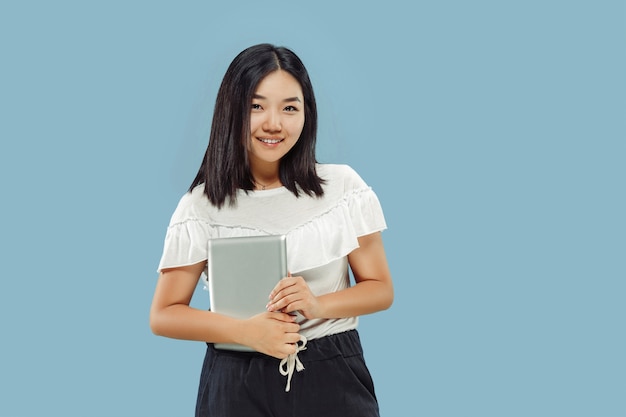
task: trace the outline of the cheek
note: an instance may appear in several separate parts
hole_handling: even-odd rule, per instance
[[[304,119],[302,119],[293,124],[291,129],[292,135],[295,139],[299,138],[303,130],[304,126]]]
[[[258,118],[253,115],[250,118],[249,124],[250,128],[250,132],[252,133],[259,129],[262,122],[258,120]]]

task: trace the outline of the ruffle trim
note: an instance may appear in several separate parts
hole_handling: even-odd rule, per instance
[[[290,272],[296,273],[322,266],[345,256],[358,247],[358,237],[387,229],[379,199],[369,186],[352,191],[339,200],[335,206],[288,231],[286,235],[288,266]],[[163,253],[158,269],[191,265],[207,259],[207,243],[209,238],[245,236],[269,235],[271,231],[255,228],[215,224],[209,224],[205,219],[189,218],[169,226],[166,235]]]

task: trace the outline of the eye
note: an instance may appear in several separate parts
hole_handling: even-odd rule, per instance
[[[256,103],[252,103],[251,108],[253,110],[262,110],[262,106],[261,105]]]
[[[297,112],[299,109],[294,106],[288,105],[290,106],[285,107],[285,109],[284,110],[288,112]]]

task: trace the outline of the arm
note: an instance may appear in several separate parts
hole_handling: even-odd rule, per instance
[[[343,318],[369,314],[389,308],[393,301],[393,285],[380,232],[358,237],[359,247],[348,255],[349,263],[356,281],[356,285],[337,292],[317,296],[313,295],[302,277],[294,277],[290,276],[282,280],[270,295],[271,301],[267,310],[278,310],[286,312],[301,311],[306,318]]]
[[[202,341],[216,343],[237,343],[250,346],[261,352],[281,359],[295,352],[295,344],[299,339],[299,326],[294,322],[294,318],[285,313],[273,312],[262,313],[249,319],[241,320],[208,311],[196,309],[189,306],[192,296],[205,263],[201,262],[195,265],[166,269],[161,272],[156,288],[150,312],[150,328],[157,335],[180,339]]]

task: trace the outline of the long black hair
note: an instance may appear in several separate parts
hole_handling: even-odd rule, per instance
[[[231,205],[235,204],[237,189],[254,190],[254,180],[249,169],[248,154],[248,142],[250,138],[250,116],[252,99],[259,82],[270,73],[279,70],[287,71],[299,82],[304,96],[305,121],[301,135],[295,145],[280,161],[279,176],[283,185],[297,197],[302,192],[310,196],[323,196],[323,180],[317,174],[315,168],[316,161],[315,148],[317,129],[317,111],[313,89],[307,70],[296,54],[289,49],[268,44],[260,44],[247,48],[238,54],[227,69],[218,92],[214,110],[208,146],[200,168],[188,191],[204,183],[204,191],[213,205],[221,208],[227,199]]]

